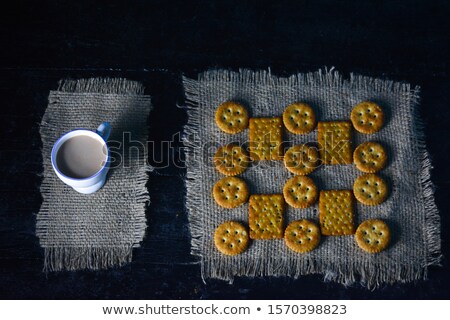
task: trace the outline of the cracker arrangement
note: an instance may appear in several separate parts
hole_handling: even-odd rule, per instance
[[[376,206],[385,201],[388,195],[388,185],[382,178],[375,174],[387,166],[387,153],[381,143],[369,141],[361,144],[353,150],[352,141],[353,129],[362,134],[372,134],[383,129],[383,112],[380,106],[373,102],[365,101],[356,105],[351,112],[349,121],[317,121],[314,111],[309,105],[303,102],[294,102],[286,107],[281,117],[249,118],[249,114],[243,104],[227,100],[218,107],[215,118],[217,126],[226,134],[234,134],[249,129],[249,153],[241,146],[230,144],[219,147],[213,159],[214,165],[218,172],[226,176],[215,183],[212,193],[214,199],[218,205],[231,210],[248,202],[248,216],[241,220],[248,220],[248,229],[239,221],[227,221],[217,227],[214,236],[214,242],[218,251],[226,255],[235,255],[243,253],[250,244],[250,239],[254,241],[277,239],[282,239],[290,250],[302,254],[312,251],[319,246],[322,236],[354,236],[355,244],[366,253],[377,253],[387,248],[390,240],[390,231],[388,225],[381,220],[371,219],[363,221],[359,226],[355,226],[355,200],[366,206]],[[283,161],[285,168],[294,175],[286,181],[281,194],[250,194],[247,184],[244,180],[235,176],[242,174],[250,166],[257,161]],[[355,165],[357,169],[363,173],[354,181],[353,190],[319,190],[309,174],[319,169],[320,165]],[[316,221],[302,219],[291,222],[286,228],[284,224],[284,213],[286,204],[301,211],[313,205],[319,200],[319,213]],[[306,134],[318,127],[318,145],[302,144],[294,145],[283,152],[283,127],[293,134]]]

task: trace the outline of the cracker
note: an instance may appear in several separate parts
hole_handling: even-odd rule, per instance
[[[347,121],[332,121],[328,122],[318,122],[318,140],[321,160],[323,164],[328,165],[350,164],[353,163],[351,145],[351,123]]]
[[[305,253],[311,251],[317,247],[320,242],[321,235],[319,227],[314,223],[308,220],[297,220],[289,224],[285,231],[284,238],[286,245],[292,250],[299,253]]]
[[[354,128],[358,131],[365,134],[372,134],[380,130],[383,125],[383,112],[380,106],[373,102],[365,101],[355,106],[351,112],[350,118],[352,122]]]
[[[311,132],[314,128],[316,124],[316,120],[314,112],[312,108],[306,103],[297,102],[288,106],[283,113],[283,122],[285,126],[291,133],[298,134],[305,134]]]
[[[272,194],[270,195],[251,195],[249,201],[249,216],[250,238],[253,239],[274,239],[283,237],[283,226],[284,200],[282,194]]]
[[[248,123],[249,119],[247,110],[244,106],[236,102],[228,101],[221,104],[218,108],[216,112],[215,119],[216,123],[221,130],[227,133],[231,134],[235,134],[244,130],[248,127]]]
[[[326,191],[321,191],[319,199],[319,216],[322,235],[331,235],[335,236],[340,235],[350,235],[354,233],[354,204],[352,191],[348,190],[328,190]]]
[[[234,176],[243,173],[247,168],[249,164],[249,161],[247,153],[242,147],[233,144],[229,144],[219,148],[215,154],[213,161],[216,168],[219,172],[227,176]]]
[[[318,197],[318,190],[312,179],[308,177],[304,176],[294,176],[287,181],[284,186],[283,191],[284,198],[287,203],[291,206],[295,208],[306,208],[314,204]]]
[[[311,146],[305,145],[295,145],[287,150],[284,156],[284,164],[287,169],[291,172],[298,175],[306,175],[312,172],[318,167],[319,163],[319,155],[316,148]]]
[[[356,179],[353,186],[353,192],[357,200],[362,203],[366,205],[371,205],[371,206],[380,204],[386,200],[388,194],[388,190],[386,182],[380,177],[374,174],[364,174]]]
[[[366,142],[361,144],[355,149],[353,157],[354,157],[354,162],[357,168],[361,171],[367,173],[374,173],[379,171],[384,168],[387,162],[387,155],[382,145],[378,143],[372,142]]]
[[[226,255],[236,255],[241,253],[245,251],[248,245],[249,240],[248,235],[247,229],[241,224],[237,222],[233,221],[228,221],[219,225],[216,229],[214,235],[214,242],[217,249],[222,253]]]
[[[234,208],[239,206],[243,204],[248,201],[249,193],[248,188],[246,182],[242,179],[235,177],[226,177],[216,182],[213,188],[213,196],[217,204],[225,208]]]
[[[250,158],[253,160],[282,160],[282,123],[281,118],[251,118],[249,124],[249,144]]]
[[[369,219],[361,223],[358,227],[355,234],[355,239],[359,247],[365,251],[369,253],[377,253],[387,248],[389,244],[391,236],[390,235],[390,230],[386,223],[381,220],[375,219]]]

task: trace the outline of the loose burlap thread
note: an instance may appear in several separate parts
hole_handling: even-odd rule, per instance
[[[147,172],[152,169],[147,165],[147,149],[146,144],[148,131],[147,118],[152,107],[150,97],[144,94],[144,87],[139,82],[118,78],[92,78],[86,79],[60,81],[58,90],[50,92],[49,103],[41,122],[40,131],[42,142],[42,153],[44,170],[41,188],[43,202],[37,217],[36,232],[45,255],[44,264],[44,271],[74,270],[83,269],[102,269],[122,265],[132,260],[132,249],[138,247],[145,234],[146,224],[145,210],[150,200],[146,186],[148,178]],[[94,130],[104,121],[110,122],[112,130],[108,145],[115,147],[114,161],[109,172],[105,186],[94,194],[86,195],[78,193],[61,181],[53,171],[51,163],[51,152],[53,145],[62,134],[77,128]],[[133,150],[126,145],[133,141]]]
[[[351,74],[349,79],[345,79],[336,71],[320,70],[314,73],[298,74],[288,77],[277,77],[266,71],[241,70],[237,72],[214,70],[200,74],[197,80],[183,78],[189,118],[185,130],[184,141],[187,148],[187,207],[189,214],[192,254],[201,257],[201,271],[204,279],[215,278],[233,281],[235,276],[285,276],[297,278],[301,275],[319,273],[327,280],[349,285],[358,282],[369,288],[397,282],[407,282],[426,278],[429,265],[438,265],[441,258],[440,243],[440,220],[433,196],[433,186],[430,179],[431,164],[426,149],[422,123],[418,112],[419,98],[419,87],[412,87],[408,84]],[[389,159],[387,167],[379,173],[389,184],[389,198],[379,206],[367,206],[357,203],[355,209],[355,227],[368,218],[379,218],[387,222],[392,232],[391,244],[387,251],[377,254],[368,254],[358,247],[353,236],[323,237],[319,247],[307,254],[299,254],[289,250],[282,239],[272,240],[254,240],[243,254],[231,257],[223,255],[215,249],[213,238],[214,230],[219,224],[228,220],[238,220],[248,226],[248,204],[232,209],[225,209],[216,204],[211,194],[214,183],[223,177],[212,165],[212,156],[219,146],[232,142],[243,144],[248,143],[248,130],[234,135],[224,133],[215,125],[215,111],[220,104],[228,99],[244,102],[252,117],[268,117],[281,116],[286,106],[295,101],[307,102],[312,106],[319,121],[349,120],[351,109],[358,103],[365,100],[374,101],[381,105],[385,114],[385,122],[382,130],[370,136],[353,131],[354,147],[365,141],[378,141],[386,147]],[[282,193],[284,182],[293,175],[287,171],[281,161],[256,163],[240,176],[249,184],[251,194]],[[362,174],[352,165],[322,166],[310,175],[320,189],[352,189],[354,179]],[[318,222],[318,205],[305,209],[295,209],[288,206],[285,213],[285,225],[292,221],[305,218]],[[284,138],[288,147],[300,143],[317,142],[317,130],[305,135],[294,135],[284,130]]]

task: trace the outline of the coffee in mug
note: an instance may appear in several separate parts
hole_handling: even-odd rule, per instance
[[[96,139],[86,135],[80,135],[71,138],[64,142],[60,147],[58,152],[56,161],[58,169],[66,176],[78,179],[82,179],[90,177],[94,175],[101,170],[106,161],[107,153],[105,145]]]

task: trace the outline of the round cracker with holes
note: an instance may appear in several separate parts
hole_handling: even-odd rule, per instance
[[[236,145],[231,144],[220,147],[215,154],[213,161],[216,168],[219,172],[227,176],[233,176],[238,175],[244,172],[247,168],[249,164],[249,159],[246,151],[241,147]]]
[[[295,145],[287,150],[284,156],[284,163],[286,168],[291,172],[298,175],[305,175],[309,174],[315,170],[318,165],[319,157],[317,149],[313,147],[306,145]]]
[[[378,143],[372,142],[366,142],[361,144],[355,149],[353,157],[354,162],[357,168],[361,171],[367,173],[374,173],[379,171],[384,168],[387,162],[387,155],[382,145]]]
[[[287,181],[284,186],[283,191],[284,198],[287,203],[291,206],[295,208],[306,208],[314,204],[318,197],[318,190],[312,179],[308,177],[304,176],[294,176]]]
[[[372,134],[380,130],[383,124],[383,112],[380,106],[375,103],[368,101],[364,101],[354,107],[351,113],[350,118],[352,122],[354,128],[358,131],[365,134]]]
[[[221,130],[227,133],[231,134],[235,134],[244,130],[248,127],[249,120],[248,113],[245,107],[238,103],[231,101],[227,101],[220,105],[217,110],[215,117],[216,123]]]
[[[219,225],[216,229],[214,235],[214,240],[216,248],[222,253],[226,255],[236,255],[241,253],[245,251],[248,245],[249,240],[248,233],[245,227],[241,224],[237,222],[233,221],[228,221]]]
[[[308,220],[298,220],[293,222],[289,224],[285,231],[284,239],[287,246],[292,250],[299,253],[305,253],[311,251],[317,247],[320,242],[320,231],[318,226],[314,223]]]
[[[365,251],[371,253],[377,253],[387,248],[389,244],[390,240],[390,232],[389,228],[386,223],[381,220],[375,219],[369,219],[361,223],[358,227],[355,234],[355,239],[359,247]]]
[[[248,201],[249,193],[248,188],[246,182],[242,179],[235,177],[226,177],[216,182],[213,188],[213,196],[217,204],[225,208],[234,208],[239,206],[243,204]]]
[[[316,124],[316,120],[314,112],[312,108],[308,104],[304,103],[297,102],[290,105],[284,110],[283,115],[283,121],[286,128],[291,132],[295,134],[305,134],[311,132],[314,128]]]
[[[366,205],[371,205],[371,206],[380,204],[386,200],[388,194],[388,190],[386,182],[380,177],[374,174],[364,174],[356,179],[353,186],[353,192],[357,200],[362,203]]]

